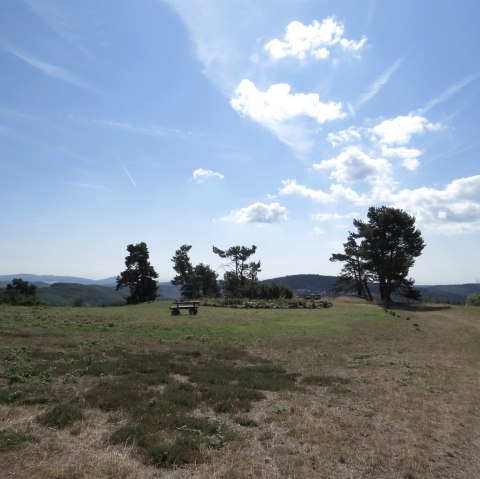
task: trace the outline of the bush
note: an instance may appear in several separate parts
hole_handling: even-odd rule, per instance
[[[467,298],[466,305],[469,306],[480,306],[480,294],[476,293],[478,294],[472,293],[474,294],[470,294]]]
[[[56,406],[49,410],[38,418],[39,423],[46,426],[53,427],[59,429],[63,429],[77,421],[83,419],[83,414],[80,408],[70,405],[61,404]]]

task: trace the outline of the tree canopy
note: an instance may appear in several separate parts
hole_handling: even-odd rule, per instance
[[[128,287],[130,291],[130,295],[125,298],[128,304],[136,304],[148,301],[152,301],[156,299],[157,295],[157,286],[156,279],[158,275],[154,268],[150,265],[149,258],[149,252],[146,243],[142,242],[137,244],[129,244],[127,247],[128,254],[125,259],[126,268],[116,279],[116,290],[124,287]]]
[[[341,261],[345,263],[342,272],[343,277],[351,280],[357,287],[359,294],[365,292],[369,295],[368,284],[370,280],[378,282],[381,297],[385,302],[390,303],[392,294],[399,289],[405,295],[412,296],[413,279],[408,277],[410,268],[414,265],[416,257],[420,256],[425,246],[419,230],[415,228],[415,218],[402,210],[391,207],[370,207],[367,215],[368,221],[354,220],[353,224],[356,228],[356,232],[350,232],[347,241],[344,245],[344,252],[332,255],[331,261]]]
[[[14,278],[6,287],[4,292],[0,296],[0,303],[2,303],[13,305],[33,305],[41,303],[36,294],[37,286],[27,281],[25,281],[20,278]]]
[[[213,245],[213,252],[221,258],[228,259],[231,261],[224,266],[232,268],[225,272],[223,280],[223,288],[225,293],[234,297],[241,297],[245,296],[246,291],[258,282],[258,274],[261,270],[261,262],[246,262],[256,251],[257,247],[253,244],[251,247],[241,246],[232,246],[226,250],[222,250]]]
[[[174,269],[177,274],[171,281],[172,285],[180,286],[181,292],[183,298],[194,298],[212,296],[217,296],[219,293],[219,287],[217,281],[217,274],[207,265],[201,263],[193,267],[188,253],[192,247],[191,245],[182,245],[175,253],[172,259]]]

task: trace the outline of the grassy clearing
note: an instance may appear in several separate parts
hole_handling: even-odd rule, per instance
[[[0,307],[0,467],[9,477],[56,478],[122,477],[126,478],[179,477],[279,478],[286,477],[469,478],[479,476],[480,414],[478,403],[480,348],[480,309],[471,308],[431,308],[389,311],[373,305],[336,303],[333,308],[310,310],[248,310],[201,308],[198,316],[170,317],[167,302],[137,306],[101,308]]]

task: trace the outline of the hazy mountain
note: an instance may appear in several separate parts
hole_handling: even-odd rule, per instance
[[[15,278],[20,278],[26,281],[40,285],[39,283],[53,284],[54,283],[74,283],[88,285],[95,285],[114,286],[116,282],[115,277],[112,277],[99,280],[95,280],[84,278],[68,276],[46,275],[39,275],[23,273],[17,273],[19,274],[5,275],[0,275],[0,282],[4,282],[7,283],[11,281]]]
[[[299,274],[297,275],[292,275],[264,280],[262,283],[269,286],[275,283],[279,285],[285,286],[293,290],[298,295],[312,294],[325,292],[330,290],[337,278],[334,276],[326,276],[314,274]]]
[[[55,305],[70,305],[75,297],[82,297],[87,304],[94,306],[109,304],[124,304],[123,296],[127,296],[127,292],[119,292],[115,290],[115,277],[96,280],[84,278],[65,276],[23,274],[0,275],[0,288],[4,287],[14,278],[20,278],[38,285],[37,293],[45,303]],[[270,285],[274,283],[288,287],[300,296],[325,293],[331,290],[337,277],[313,274],[298,274],[264,280],[263,284]],[[415,287],[421,291],[423,300],[443,303],[464,304],[468,295],[474,293],[480,293],[480,284],[476,283],[458,285],[416,285]],[[169,282],[159,282],[159,299],[176,299],[180,297],[180,289]],[[372,294],[378,295],[378,288],[375,284],[371,286]]]

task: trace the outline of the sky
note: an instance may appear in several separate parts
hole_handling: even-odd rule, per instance
[[[255,260],[262,260],[260,279],[296,274],[337,275],[342,265],[328,261],[332,254],[340,252],[355,219],[365,219],[369,206],[393,206],[413,215],[427,245],[410,273],[418,285],[480,282],[480,54],[480,1],[474,0],[104,0],[4,0],[0,16],[0,275],[21,273],[71,275],[99,279],[117,275],[123,270],[127,244],[147,242],[151,262],[163,281],[174,277],[171,258],[180,246],[189,243],[192,262],[208,264],[222,276],[225,262],[212,253],[212,246],[257,245]]]

